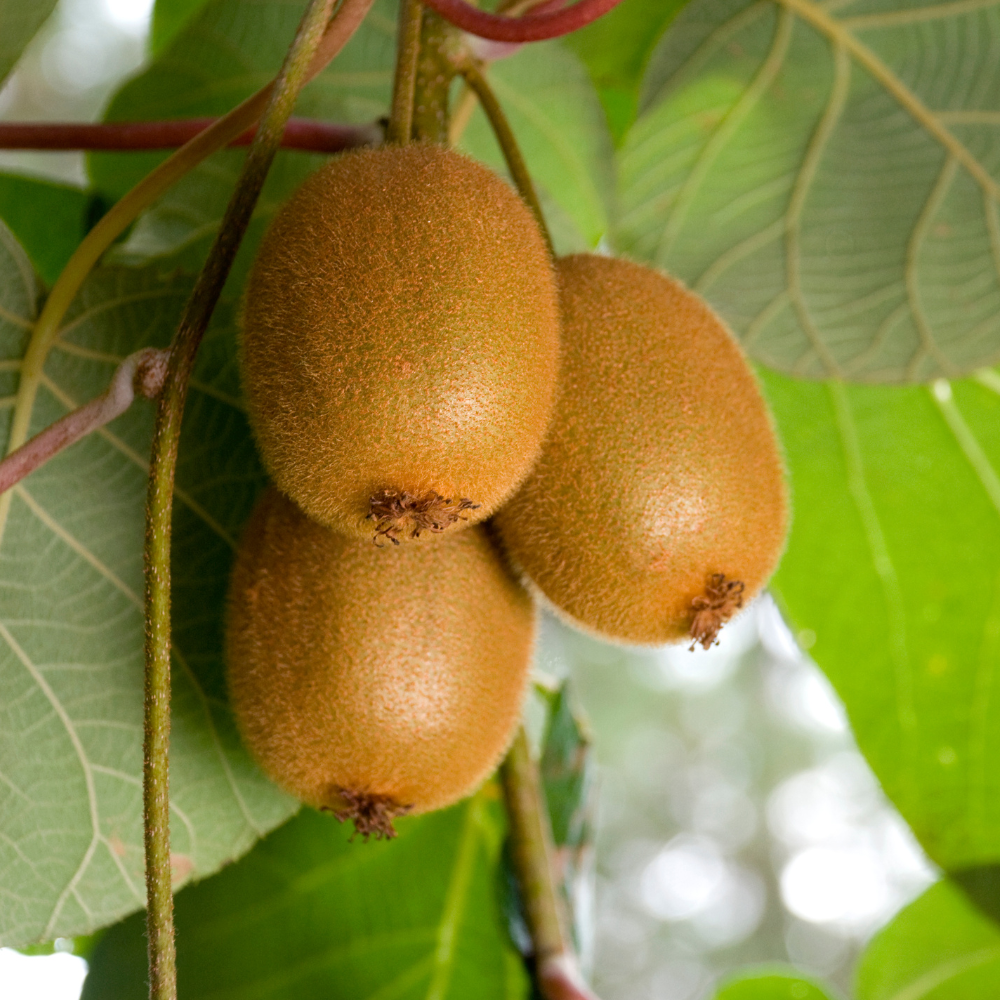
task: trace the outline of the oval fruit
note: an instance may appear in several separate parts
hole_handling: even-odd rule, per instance
[[[509,573],[482,526],[448,536],[437,545],[376,548],[368,542],[346,538],[310,520],[289,500],[270,488],[257,506],[244,533],[231,582],[227,628],[228,679],[233,711],[246,744],[271,779],[310,805],[352,819],[361,834],[392,835],[392,817],[442,808],[472,792],[497,766],[516,727],[529,673],[534,633],[534,611],[528,594]]]
[[[558,303],[551,260],[534,218],[514,191],[497,176],[465,157],[436,145],[415,144],[347,152],[313,174],[280,210],[261,245],[249,279],[243,322],[243,371],[249,413],[265,463],[277,486],[316,520],[348,535],[396,541],[487,518],[524,478],[538,453],[554,400],[558,358]]]
[[[579,254],[557,262],[563,320],[560,393],[546,442],[534,471],[496,519],[500,534],[515,561],[552,604],[588,629],[628,643],[655,644],[688,638],[709,646],[723,622],[767,581],[782,551],[787,527],[787,504],[782,463],[766,405],[741,351],[720,320],[700,298],[663,274],[624,260]]]

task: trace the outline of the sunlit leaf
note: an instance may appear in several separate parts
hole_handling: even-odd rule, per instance
[[[0,498],[0,943],[15,944],[88,933],[144,903],[141,793],[143,664],[142,553],[146,469],[154,407],[140,402],[108,427],[66,450]],[[173,854],[176,881],[211,873],[288,815],[295,805],[266,781],[242,750],[225,699],[220,655],[223,600],[235,539],[262,480],[239,397],[232,326],[224,315],[207,340],[192,386],[182,445],[176,496],[174,581],[175,673],[171,773]],[[0,230],[0,443],[5,449],[13,421],[25,421],[32,434],[105,389],[118,361],[141,346],[167,343],[190,287],[143,270],[98,270],[88,280],[47,352],[39,378],[20,372],[36,309],[37,288],[26,258],[5,229]]]
[[[150,29],[149,45],[152,52],[157,55],[164,50],[173,39],[205,4],[207,0],[156,0],[153,10]]]
[[[533,180],[547,198],[570,220],[582,239],[577,247],[567,241],[559,249],[565,252],[593,247],[608,229],[608,210],[612,187],[612,154],[610,136],[594,87],[578,58],[555,42],[525,46],[513,55],[492,65],[487,76],[510,122]],[[503,174],[505,163],[482,110],[477,108],[462,138],[462,147]]]
[[[633,121],[638,109],[641,80],[656,43],[669,23],[683,7],[687,0],[624,0],[619,5],[590,25],[565,37],[565,43],[582,58],[596,85],[615,137],[620,138]]]
[[[759,969],[737,974],[725,982],[714,996],[714,1000],[832,1000],[837,995],[813,979],[805,977],[793,970],[779,967],[764,967]]]
[[[810,0],[695,0],[675,20],[649,66],[643,113],[629,135],[620,161],[621,207],[617,238],[622,249],[679,275],[720,309],[755,359],[795,376],[875,382],[907,382],[961,376],[1000,358],[1000,93],[990,39],[1000,34],[1000,5],[994,0],[924,4],[911,0],[864,0],[823,4]]]
[[[55,8],[57,0],[0,0],[0,83],[4,80],[16,63],[25,47]]]
[[[350,832],[330,817],[307,810],[264,840],[243,860],[212,879],[182,891],[176,899],[179,993],[188,1000],[288,1000],[513,1000],[527,997],[527,976],[504,931],[495,893],[496,867],[504,827],[494,788],[490,786],[470,801],[443,812],[399,821],[399,838],[389,842],[350,842]],[[147,994],[142,914],[108,931],[94,954],[82,1000],[143,1000]]]
[[[972,906],[959,889],[946,880],[933,886],[900,913],[874,937],[861,957],[856,976],[855,1000],[979,1000],[1000,995],[1000,928]]]
[[[1000,655],[1000,377],[986,372],[980,381],[938,382],[926,387],[852,387],[837,383],[808,383],[765,372],[765,386],[779,424],[790,468],[794,515],[791,537],[774,586],[795,628],[808,633],[811,654],[830,677],[847,708],[857,741],[884,787],[934,860],[948,869],[987,864],[1000,859],[1000,687],[996,682]]]

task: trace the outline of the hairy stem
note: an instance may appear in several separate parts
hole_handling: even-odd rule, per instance
[[[170,560],[172,503],[177,453],[188,383],[198,348],[252,214],[267,173],[281,143],[282,134],[326,28],[334,0],[311,0],[274,87],[214,244],[194,288],[173,341],[165,383],[160,396],[153,438],[147,496],[145,562],[146,650],[144,741],[144,807],[150,1000],[176,1000],[176,960],[174,939],[169,827],[170,635]]]
[[[431,11],[425,11],[423,15],[420,48],[414,94],[414,113],[413,134],[415,138],[440,143],[447,142],[449,131],[449,105],[451,84],[456,74],[456,62],[462,50],[462,34],[450,24]]]
[[[215,117],[156,121],[97,123],[55,122],[0,122],[0,149],[67,150],[151,150],[176,148],[187,143],[200,133],[219,122]],[[310,119],[292,118],[286,127],[282,141],[283,148],[329,153],[380,142],[382,138],[382,128],[375,124],[358,126],[323,122]],[[256,128],[248,128],[228,143],[229,147],[250,145]]]
[[[459,71],[478,98],[489,121],[505,159],[512,178],[522,198],[535,215],[550,252],[554,256],[552,241],[542,211],[535,188],[513,133],[502,108],[485,78],[478,68],[470,59],[459,66]]]
[[[558,37],[579,29],[595,20],[616,6],[622,0],[582,0],[568,8],[552,11],[548,10],[516,18],[495,15],[481,11],[462,0],[425,0],[426,4],[445,19],[470,34],[496,41],[524,43]]]
[[[511,853],[532,941],[539,989],[545,1000],[597,1000],[580,977],[575,956],[567,935],[561,901],[554,877],[552,862],[553,849],[550,822],[537,767],[532,758],[526,732],[521,726],[501,768],[501,772],[510,830]]]
[[[413,129],[415,94],[423,10],[420,0],[401,0],[399,11],[396,64],[389,122],[386,132],[386,142],[402,144],[411,142]]]
[[[39,433],[0,461],[0,494],[5,492],[30,473],[38,468],[65,448],[120,416],[131,406],[136,393],[153,400],[161,391],[166,372],[168,352],[152,348],[144,348],[125,359],[116,370],[107,390],[99,396],[68,414]]]

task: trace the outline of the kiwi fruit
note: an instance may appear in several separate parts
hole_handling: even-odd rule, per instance
[[[534,217],[511,188],[486,168],[444,147],[417,143],[353,151],[337,157],[311,176],[281,208],[263,240],[249,278],[243,316],[242,363],[248,411],[265,464],[277,486],[314,519],[349,536],[396,543],[486,519],[526,476],[540,448],[554,400],[558,360],[558,300],[551,260]]]
[[[232,706],[243,740],[266,773],[279,785],[313,807],[353,820],[358,833],[391,837],[393,817],[442,808],[472,792],[496,767],[516,729],[528,677],[534,637],[534,609],[529,595],[508,570],[483,525],[442,538],[437,545],[374,548],[368,540],[352,540],[312,521],[273,487],[263,494],[244,532],[231,581],[226,636],[228,680]]]
[[[563,319],[560,391],[549,432],[534,471],[496,518],[498,531],[511,556],[550,603],[578,624],[605,637],[636,644],[658,644],[686,639],[709,646],[722,624],[769,579],[783,549],[788,518],[783,464],[769,414],[753,374],[733,337],[704,301],[673,279],[630,261],[578,254],[556,262]]]

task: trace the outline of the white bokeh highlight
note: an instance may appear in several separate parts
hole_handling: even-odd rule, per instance
[[[79,1000],[87,970],[87,964],[84,959],[67,953],[60,953],[44,956],[27,956],[7,948],[0,948],[0,996],[5,1000]]]

